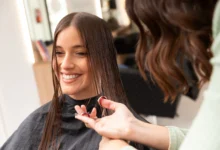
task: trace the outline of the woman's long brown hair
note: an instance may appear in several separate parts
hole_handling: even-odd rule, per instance
[[[57,139],[61,133],[61,114],[62,104],[64,100],[62,96],[62,93],[59,81],[56,76],[56,72],[58,72],[58,68],[56,59],[55,50],[57,38],[60,32],[61,32],[66,28],[70,26],[76,27],[80,34],[86,48],[88,52],[88,60],[93,77],[96,90],[98,94],[102,94],[115,101],[123,103],[128,106],[126,96],[122,84],[120,77],[116,60],[116,51],[114,46],[112,37],[111,33],[106,24],[103,20],[93,15],[86,13],[71,13],[63,18],[59,23],[55,31],[54,38],[52,57],[52,67],[55,69],[52,69],[54,92],[53,98],[51,104],[46,120],[40,145],[39,146],[39,150],[45,150],[50,148],[55,149],[59,149],[59,139]],[[55,61],[56,67],[53,67]]]
[[[198,84],[200,86],[204,83],[209,80],[212,71],[212,67],[209,61],[212,56],[210,48],[212,42],[211,29],[213,11],[217,0],[210,0],[206,1],[196,0],[126,0],[126,9],[129,16],[137,25],[140,31],[140,38],[136,53],[136,60],[140,71],[145,80],[146,78],[145,70],[149,70],[153,78],[160,87],[164,93],[166,102],[170,97],[173,102],[179,93],[186,93],[189,88],[189,83],[187,82],[187,78],[184,74],[182,63],[181,63],[185,57],[195,66],[195,70],[201,79]]]

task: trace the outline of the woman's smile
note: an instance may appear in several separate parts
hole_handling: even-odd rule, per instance
[[[77,73],[71,74],[65,74],[61,73],[61,77],[63,82],[68,84],[71,83],[72,83],[78,79],[81,75],[82,74],[75,74]]]

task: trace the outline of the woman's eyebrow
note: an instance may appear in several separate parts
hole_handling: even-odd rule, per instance
[[[72,46],[72,49],[85,48],[85,46],[83,45],[79,45],[81,44]]]
[[[57,49],[62,49],[62,46],[58,46],[60,45],[54,47]]]
[[[78,44],[76,45],[75,45],[71,47],[72,49],[85,48],[85,46],[83,45]],[[62,49],[62,46],[56,45],[58,46],[55,46],[56,49]]]

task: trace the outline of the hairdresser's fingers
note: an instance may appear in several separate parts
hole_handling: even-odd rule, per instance
[[[96,108],[93,108],[90,114],[90,117],[94,119],[97,119],[97,112]]]
[[[83,122],[88,126],[86,127],[93,128],[94,130],[95,124],[95,120],[86,116],[78,115],[76,115],[75,118],[82,121]]]
[[[116,109],[117,108],[123,105],[120,103],[115,102],[107,99],[99,99],[98,102],[101,107],[115,111]]]

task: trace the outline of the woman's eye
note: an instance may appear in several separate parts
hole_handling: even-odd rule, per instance
[[[76,54],[80,56],[86,56],[87,54],[87,52],[77,52]]]
[[[55,54],[58,55],[60,55],[64,53],[59,51],[58,51],[57,50]]]

